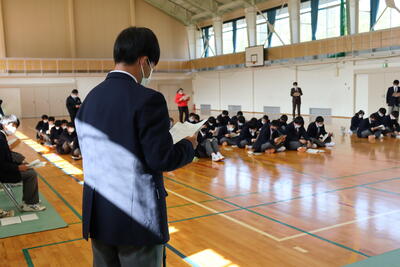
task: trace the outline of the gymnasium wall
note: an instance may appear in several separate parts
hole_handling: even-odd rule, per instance
[[[357,109],[363,109],[367,112],[375,112],[380,106],[385,106],[385,94],[387,89],[392,83],[394,79],[400,79],[400,58],[388,60],[390,68],[382,68],[382,59],[353,61],[323,64],[321,63],[304,66],[288,65],[283,65],[271,67],[253,68],[242,68],[219,71],[196,72],[193,76],[194,102],[198,107],[202,104],[210,104],[212,109],[216,110],[227,109],[229,105],[241,105],[243,111],[256,112],[263,112],[263,106],[270,106],[280,107],[282,113],[292,113],[290,90],[294,81],[298,82],[304,93],[302,100],[302,114],[309,114],[309,108],[331,108],[333,116],[352,116]]]
[[[187,39],[185,26],[176,20],[141,0],[1,0],[2,5],[5,39],[6,57],[43,58],[67,58],[71,57],[86,58],[112,58],[112,52],[113,44],[118,33],[123,29],[131,25],[150,27],[156,34],[160,42],[162,59],[188,59]]]

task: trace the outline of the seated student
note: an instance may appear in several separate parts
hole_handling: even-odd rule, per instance
[[[365,119],[361,122],[357,131],[357,136],[360,138],[367,138],[371,140],[375,139],[376,138],[380,138],[382,134],[383,129],[381,124],[379,124],[378,119],[376,113],[374,113],[370,115],[370,117]]]
[[[318,116],[315,121],[315,122],[310,123],[307,129],[307,134],[310,139],[311,143],[312,143],[314,148],[319,147],[333,146],[332,139],[333,133],[327,133],[325,129],[324,123],[324,119],[322,116]],[[323,136],[327,135],[327,136],[323,141]]]
[[[258,129],[261,130],[261,128],[265,125],[270,123],[269,117],[266,115],[265,114],[262,118],[257,121]]]
[[[306,131],[304,127],[304,120],[303,118],[299,116],[294,119],[286,128],[286,132],[287,136],[285,145],[288,150],[296,150],[300,152],[304,152],[309,148],[312,146]]]
[[[64,131],[61,135],[59,139],[59,141],[56,147],[57,152],[62,155],[67,154],[71,154],[73,159],[77,160],[81,159],[81,154],[79,146],[79,144],[74,124],[70,122],[67,126],[67,131]]]
[[[48,118],[48,129],[44,132],[41,133],[41,138],[45,143],[45,145],[50,146],[51,146],[50,134],[52,129],[55,125],[55,118],[51,116],[49,117]]]
[[[397,111],[392,111],[392,113],[384,118],[383,122],[385,127],[384,134],[388,135],[386,136],[394,137],[398,136],[400,132],[400,125],[398,120],[399,118],[399,112]]]
[[[195,118],[196,114],[195,113],[191,113],[190,112],[188,121],[191,123],[195,123]]]
[[[52,146],[56,146],[58,144],[60,137],[64,130],[63,130],[61,126],[62,126],[62,121],[60,120],[56,120],[54,125],[55,126],[51,128],[49,137],[50,141],[50,143]]]
[[[278,127],[282,130],[280,131],[285,131],[285,130],[287,126],[288,116],[284,114],[282,115],[281,116],[279,120],[280,127]]]
[[[213,137],[211,132],[210,132],[208,123],[206,122],[202,127],[197,136],[198,146],[196,149],[197,154],[200,156],[205,153],[208,157],[211,157],[212,161],[220,161],[224,159],[224,157],[219,151],[218,140],[214,137]]]
[[[209,117],[207,121],[208,125],[208,128],[209,130],[212,134],[212,136],[217,136],[218,130],[219,127],[221,127],[217,125],[217,119],[216,121],[215,117],[211,116],[212,117]]]
[[[241,116],[238,116],[237,125],[239,134],[241,130],[245,127],[246,123],[246,121],[245,117]]]
[[[284,145],[286,137],[280,130],[280,124],[278,120],[274,120],[270,123],[268,123],[263,126],[259,135],[252,148],[254,153],[258,153],[263,152],[269,153],[282,152],[286,150]]]
[[[220,144],[224,145],[222,146],[231,145],[235,145],[237,144],[238,136],[237,130],[238,130],[236,122],[231,119],[228,123],[227,126],[224,126],[219,129],[217,138],[218,138]]]
[[[68,121],[64,119],[65,120],[62,120],[61,128],[65,131],[67,130]]]
[[[351,122],[350,130],[353,134],[357,133],[357,131],[365,113],[363,110],[360,110],[352,117]]]
[[[243,116],[243,112],[242,111],[238,111],[236,115],[237,117],[242,116]]]
[[[377,118],[377,122],[379,125],[383,125],[383,121],[385,116],[386,116],[386,110],[385,108],[381,108],[375,113],[373,114],[375,114]]]
[[[42,120],[38,122],[35,128],[37,132],[36,137],[37,139],[42,141],[42,133],[45,133],[48,129],[49,124],[48,123],[48,116],[43,114],[41,118]]]
[[[253,122],[254,123],[247,123],[241,131],[239,136],[237,140],[237,146],[240,148],[250,147],[253,145],[257,138],[257,124]]]
[[[223,110],[221,114],[217,116],[217,123],[219,127],[224,126],[226,126],[229,120],[230,120],[229,113],[227,110]]]
[[[199,123],[200,121],[200,116],[197,114],[195,114],[194,117],[194,123]]]
[[[10,116],[5,116],[0,119],[0,182],[5,183],[18,183],[22,181],[23,191],[23,203],[21,207],[23,211],[29,212],[42,211],[47,208],[39,204],[39,195],[37,174],[34,170],[29,168],[26,164],[19,164],[14,162],[7,140],[7,136],[14,135],[20,123],[18,119],[15,115],[8,115]]]

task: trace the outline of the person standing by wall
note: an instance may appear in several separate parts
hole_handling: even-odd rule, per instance
[[[79,94],[77,89],[73,89],[71,95],[67,98],[66,102],[66,106],[71,119],[71,122],[74,123],[75,118],[79,109],[81,104],[81,100],[78,95]]]
[[[400,109],[400,95],[399,80],[395,80],[393,83],[393,86],[388,88],[386,97],[386,101],[389,108],[389,114],[391,114],[393,110],[394,111],[399,111]]]
[[[178,106],[179,114],[179,119],[181,123],[182,123],[188,120],[189,116],[188,102],[190,99],[190,97],[188,95],[184,94],[184,92],[182,88],[179,88],[176,95],[175,100],[175,101]],[[185,115],[185,117],[183,120],[183,115]]]
[[[296,116],[295,112],[297,107],[297,113],[299,117],[301,116],[300,112],[301,108],[301,97],[303,94],[301,88],[298,87],[298,83],[294,81],[293,86],[293,87],[290,94],[292,97],[293,113],[292,111],[293,116],[293,120]]]

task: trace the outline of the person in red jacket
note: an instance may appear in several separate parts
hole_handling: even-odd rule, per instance
[[[179,88],[179,90],[177,92],[175,99],[176,104],[178,105],[179,115],[179,119],[181,123],[188,120],[189,116],[188,101],[189,103],[190,97],[186,95],[185,95],[182,88]],[[185,115],[185,119],[183,119],[183,115]]]

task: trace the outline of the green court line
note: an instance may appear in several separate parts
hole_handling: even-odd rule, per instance
[[[321,240],[329,243],[358,254],[366,257],[370,257],[370,256],[362,252],[336,242],[315,234],[309,232],[298,227],[293,226],[276,219],[265,215],[260,213],[238,205],[229,201],[222,199],[211,194],[178,181],[168,177],[164,176],[165,178],[182,185],[186,187],[205,194],[223,201],[229,204],[237,207],[247,211],[265,218],[269,220],[280,224],[286,226],[290,228],[306,234]]]
[[[382,192],[398,196],[400,196],[400,193],[390,191],[383,189],[366,186],[363,186],[363,187],[368,189]]]
[[[343,176],[330,178],[327,178],[328,181],[337,180],[352,177],[364,175],[380,172],[390,170],[396,169],[400,168],[400,167],[390,167],[392,168],[388,168],[382,169],[369,171],[356,174]]]

